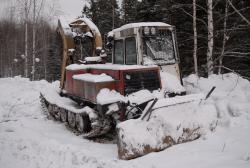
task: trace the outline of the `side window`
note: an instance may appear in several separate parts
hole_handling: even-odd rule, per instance
[[[137,59],[136,46],[136,42],[134,37],[129,37],[131,38],[127,38],[125,41],[126,47],[126,64],[130,65],[134,65],[137,64]]]
[[[117,40],[115,41],[114,52],[114,63],[117,64],[124,64],[124,53],[123,44],[123,40]]]

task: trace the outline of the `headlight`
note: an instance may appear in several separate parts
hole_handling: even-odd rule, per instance
[[[156,35],[156,28],[154,27],[151,28],[151,33],[152,35]]]
[[[150,32],[149,27],[144,27],[144,33],[145,35],[149,35]]]

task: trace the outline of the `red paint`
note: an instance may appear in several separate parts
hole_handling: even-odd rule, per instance
[[[160,81],[160,75],[158,66],[153,68],[135,69],[123,70],[103,69],[96,69],[92,68],[92,69],[71,70],[67,70],[66,73],[66,83],[65,90],[66,90],[68,94],[86,99],[94,103],[96,103],[96,97],[100,90],[104,88],[107,88],[111,90],[115,90],[121,94],[124,95],[124,75],[123,77],[124,72],[128,72],[149,71],[158,71],[158,78]],[[92,82],[79,80],[75,80],[73,79],[73,75],[80,74],[85,74],[83,73],[100,74],[104,73],[112,77],[115,81],[109,82]],[[160,82],[160,86],[161,88],[161,84]]]
[[[66,76],[65,89],[67,92],[67,93],[72,95],[74,94],[74,90],[73,87],[74,89],[74,84],[73,75],[82,74],[87,73],[87,70],[83,69],[84,70],[66,70]]]

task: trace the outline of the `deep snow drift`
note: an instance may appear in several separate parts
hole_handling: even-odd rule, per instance
[[[30,82],[26,79],[18,77],[14,78],[6,78],[0,79],[0,167],[8,168],[25,167],[29,168],[42,167],[64,168],[73,167],[105,167],[109,168],[116,167],[141,167],[156,168],[160,167],[164,168],[169,167],[219,167],[238,167],[250,168],[250,82],[233,74],[226,74],[222,76],[213,75],[208,78],[197,78],[192,74],[184,80],[185,86],[189,93],[206,93],[210,90],[212,86],[216,86],[215,91],[208,100],[204,102],[208,109],[216,113],[217,120],[214,131],[208,131],[199,139],[195,141],[174,146],[167,149],[161,152],[152,153],[140,158],[128,161],[122,161],[117,159],[117,148],[115,144],[102,144],[87,140],[68,131],[63,124],[47,119],[40,106],[39,97],[39,91],[50,85],[45,81]]]

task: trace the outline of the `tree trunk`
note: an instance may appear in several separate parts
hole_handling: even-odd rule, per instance
[[[24,75],[27,79],[28,75],[28,1],[25,1],[25,50],[24,65]]]
[[[35,49],[36,45],[36,40],[35,42],[36,38],[36,31],[35,33],[36,29],[35,30],[36,22],[36,0],[34,0],[33,3],[33,31],[32,29],[33,33],[32,48],[32,80],[35,80],[35,53],[36,55],[35,51],[36,53]]]
[[[112,12],[112,29],[116,28],[115,27],[115,22],[114,24],[115,20],[115,8],[114,4],[115,6],[114,0],[112,2],[113,11]]]
[[[208,13],[208,42],[207,59],[207,67],[208,75],[209,75],[213,74],[213,57],[212,59],[213,53],[214,42],[213,31],[214,27],[213,26],[213,0],[209,0],[207,1]]]
[[[193,0],[193,25],[194,41],[194,50],[193,52],[194,66],[195,73],[198,77],[198,71],[197,56],[197,34],[196,19],[196,0]]]
[[[221,74],[221,70],[223,63],[223,59],[225,51],[225,47],[227,39],[227,34],[226,30],[227,26],[228,10],[228,1],[226,0],[225,11],[224,21],[223,28],[223,41],[221,54],[219,60],[219,65],[218,74]]]
[[[2,77],[3,71],[3,56],[2,51],[2,47],[0,44],[0,79]],[[0,39],[1,44],[2,43],[2,39]]]

